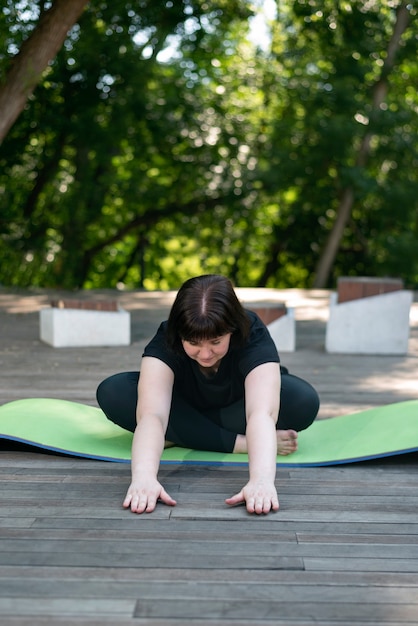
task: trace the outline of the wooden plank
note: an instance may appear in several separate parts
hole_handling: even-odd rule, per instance
[[[248,603],[233,600],[216,602],[212,600],[205,602],[190,599],[186,603],[180,599],[167,601],[161,600],[138,600],[135,610],[134,616],[149,619],[155,618],[210,619],[219,619],[248,620],[252,618],[259,621],[280,619],[282,623],[286,620],[291,621],[295,619],[312,619],[313,614],[317,623],[324,624],[329,619],[350,620],[354,622],[359,619],[379,618],[381,624],[397,619],[398,624],[415,622],[417,615],[417,605],[403,605],[388,603],[383,604],[367,603],[366,605],[353,603],[336,603],[328,602],[312,603],[303,601],[295,602],[266,602],[254,600]]]
[[[161,504],[153,514],[153,518],[168,519],[227,521],[247,520],[249,524],[269,524],[274,520],[278,525],[285,521],[314,521],[323,522],[327,521],[344,522],[397,523],[401,518],[404,523],[412,523],[416,521],[416,509],[412,506],[404,506],[387,511],[378,507],[353,506],[352,510],[340,510],[330,507],[328,511],[323,508],[305,508],[299,509],[300,501],[293,504],[282,501],[280,510],[267,516],[256,516],[248,514],[243,506],[232,508],[225,505],[222,497],[215,500],[210,506],[193,503],[186,504],[180,501],[176,507],[167,507]],[[69,506],[65,507],[57,505],[41,504],[32,507],[23,505],[10,505],[4,514],[25,514],[45,516],[61,515],[64,511],[71,517],[82,516],[93,519],[99,517],[97,510],[87,504],[83,506],[72,506],[71,500]],[[120,501],[116,501],[114,509],[110,505],[103,508],[102,513],[104,518],[117,519],[122,519],[133,514],[121,508],[117,509]]]
[[[363,298],[389,293],[403,289],[403,280],[399,278],[394,279],[389,278],[369,277],[338,277],[337,284],[338,302],[341,303]]]
[[[16,559],[21,552],[25,555],[45,554],[58,555],[66,562],[66,554],[81,554],[85,560],[91,555],[93,559],[98,555],[106,554],[109,559],[126,557],[128,563],[130,557],[140,564],[145,560],[155,559],[155,567],[162,559],[164,567],[181,567],[180,561],[186,565],[190,557],[190,564],[202,563],[202,567],[216,567],[217,562],[222,563],[222,568],[232,565],[237,558],[240,562],[246,558],[252,562],[261,562],[264,557],[270,568],[275,560],[282,557],[319,558],[342,558],[387,559],[404,559],[418,564],[418,545],[362,543],[358,544],[346,543],[306,543],[265,541],[253,542],[239,540],[221,541],[193,541],[181,542],[169,539],[142,540],[138,535],[135,539],[135,551],[133,555],[131,542],[124,540],[79,539],[73,540],[36,539],[36,543],[30,539],[0,539],[0,564],[7,554],[15,554]],[[245,555],[241,554],[245,546]]]
[[[274,582],[266,583],[232,583],[226,580],[218,582],[198,581],[192,582],[160,581],[157,585],[155,580],[139,582],[115,581],[66,580],[65,588],[58,580],[40,580],[36,578],[2,580],[0,598],[17,597],[53,599],[57,597],[82,599],[95,598],[117,598],[121,600],[140,598],[149,600],[166,601],[181,599],[185,602],[192,600],[228,600],[232,597],[235,601],[248,602],[258,601],[291,602],[297,603],[301,601],[311,603],[317,601],[335,603],[363,603],[416,605],[418,610],[418,596],[416,588],[405,588],[393,586],[391,588],[375,586],[371,588],[354,584],[347,586],[312,585],[296,584],[278,585]]]
[[[305,569],[318,572],[325,570],[328,571],[349,571],[356,572],[360,571],[365,572],[401,572],[418,574],[418,561],[415,559],[377,558],[352,558],[348,557],[338,558],[312,558],[304,557],[303,561]]]
[[[247,518],[234,521],[232,530],[235,536],[255,532],[261,540],[265,534],[281,532],[314,532],[326,534],[339,533],[355,534],[368,533],[372,535],[387,534],[396,535],[400,537],[418,534],[418,522],[412,523],[407,523],[403,520],[398,520],[394,523],[358,521],[349,522],[319,521],[313,520],[299,521],[296,529],[293,521],[281,520],[279,531],[276,519],[267,516],[259,525],[256,520],[249,522]],[[133,515],[127,515],[122,519],[100,518],[94,520],[94,529],[103,530],[119,529],[123,530],[135,529],[142,533],[153,532],[177,533],[182,532],[188,535],[195,533],[214,533],[218,535],[231,533],[231,521],[219,520],[206,520],[202,519],[197,522],[189,519],[178,519],[171,517],[167,519],[159,519],[157,525],[154,516],[139,516]],[[88,518],[74,518],[55,516],[51,517],[40,517],[32,519],[32,528],[59,529],[78,529],[82,530],[91,528],[93,522]]]
[[[309,521],[324,522],[330,521],[339,522],[365,522],[376,523],[380,522],[391,523],[399,522],[400,518],[406,523],[414,523],[416,519],[416,511],[401,512],[395,511],[387,512],[379,509],[372,511],[366,508],[359,511],[326,509],[309,510],[308,508],[298,509],[296,501],[294,507],[282,504],[279,511],[265,518],[261,518],[257,521],[262,524],[264,519],[269,521],[274,518],[276,522],[290,521],[297,523]],[[204,519],[219,520],[229,520],[240,519],[253,520],[253,516],[247,514],[243,507],[232,510],[224,509],[220,506],[209,510],[198,506],[194,507],[184,507],[178,506],[173,508],[170,517],[179,520],[200,520]]]
[[[394,512],[399,512],[399,513],[417,510],[418,506],[418,496],[412,495],[408,492],[404,494],[398,493],[388,498],[387,494],[377,496],[373,494],[344,494],[340,496],[333,493],[329,494],[296,494],[282,493],[279,486],[279,498],[283,508],[289,508],[296,505],[308,508],[312,511],[319,509],[323,509],[325,503],[338,511],[344,506],[352,511],[366,509],[372,511],[384,509],[387,513]],[[186,506],[197,506],[205,501],[207,497],[207,492],[202,493],[188,492],[180,488],[176,498],[179,505]],[[218,490],[211,492],[215,498],[219,498],[219,503],[223,502],[223,497],[229,493],[222,484]],[[235,491],[239,489],[239,485],[235,485]]]
[[[325,586],[330,587],[360,587],[364,588],[385,587],[390,592],[391,587],[411,589],[418,588],[418,576],[413,572],[349,571],[344,570],[336,571],[322,571],[309,570],[285,569],[281,570],[233,568],[228,570],[195,568],[191,569],[170,568],[114,567],[110,564],[103,567],[89,567],[79,566],[59,567],[47,565],[41,567],[18,565],[0,566],[0,581],[11,578],[32,578],[62,582],[63,589],[68,581],[113,582],[127,583],[134,582],[153,582],[157,585],[175,581],[179,583],[199,582],[210,583],[236,583],[252,585],[254,584],[269,583],[279,586],[309,585],[315,587]]]
[[[209,543],[214,542],[223,544],[232,541],[239,542],[244,541],[250,545],[261,544],[260,534],[256,532],[233,533],[233,540],[232,533],[227,531],[221,534],[213,531],[200,529],[195,526],[192,531],[181,530],[175,531],[168,527],[168,531],[153,524],[148,524],[149,528],[143,525],[124,530],[119,528],[107,530],[92,528],[91,521],[87,528],[80,533],[80,529],[64,529],[55,527],[51,529],[37,528],[5,528],[1,530],[0,541],[6,539],[37,541],[65,541],[79,539],[86,540],[152,542],[157,541],[163,543],[169,541],[178,541],[198,543]],[[270,538],[275,544],[286,543],[297,543],[296,533],[290,531],[284,532],[277,531]],[[406,541],[397,540],[392,543],[405,543]]]
[[[57,475],[51,471],[48,473],[36,475],[31,480],[25,475],[0,475],[0,489],[3,497],[13,497],[13,492],[20,493],[26,490],[39,493],[51,493],[65,489],[65,495],[74,492],[90,495],[93,489],[99,496],[106,493],[109,488],[113,493],[124,492],[130,483],[130,476],[118,475],[111,477],[85,473],[81,476],[76,476]],[[365,498],[370,488],[370,480],[354,480],[355,476],[350,480],[336,481],[318,477],[317,481],[304,480],[303,476],[297,479],[277,480],[277,488],[282,496],[316,496],[329,495]],[[404,497],[418,497],[418,486],[414,480],[414,474],[409,475],[404,472],[402,476],[402,496],[392,474],[392,480],[376,480],[372,496]],[[217,493],[239,487],[240,479],[230,478],[220,475],[213,481],[181,481],[181,489],[182,493],[194,493],[198,494]],[[180,490],[180,482],[160,476],[160,480],[170,489]],[[247,476],[243,476],[241,480],[246,481]]]
[[[367,544],[371,543],[381,545],[397,545],[401,544],[412,545],[418,545],[418,534],[373,534],[375,533],[361,534],[356,533],[348,534],[342,534],[337,532],[328,534],[322,533],[318,534],[312,533],[297,533],[297,539],[299,544],[308,543],[325,543],[329,544],[333,543],[360,544]]]
[[[323,510],[324,505],[330,505],[331,498],[332,509],[338,512],[345,506],[352,512],[366,510],[371,512],[383,510],[388,514],[395,512],[402,514],[416,511],[418,507],[418,497],[409,493],[392,495],[362,495],[348,494],[338,495],[334,493],[326,494],[294,494],[284,493],[278,488],[281,510],[298,508],[303,507],[313,512],[317,510]],[[103,490],[94,485],[85,485],[80,489],[76,487],[57,488],[48,484],[37,489],[37,499],[33,501],[34,488],[28,488],[10,489],[8,485],[5,489],[0,488],[0,497],[4,507],[12,507],[18,502],[23,501],[28,503],[41,501],[41,506],[52,506],[59,499],[63,508],[83,507],[90,508],[93,495],[95,502],[106,509],[115,506],[121,506],[127,488],[109,485]],[[178,485],[165,486],[176,499],[178,506],[172,509],[204,507],[209,494],[213,500],[211,507],[221,510],[225,508],[225,497],[240,490],[238,484],[231,488],[227,485],[220,484],[217,489],[196,492],[184,489]],[[237,511],[237,508],[229,510]]]
[[[6,565],[43,566],[71,567],[75,566],[92,567],[105,567],[109,565],[116,567],[168,568],[209,569],[228,570],[232,567],[264,570],[268,569],[277,570],[285,569],[302,570],[304,566],[302,559],[297,557],[277,556],[273,557],[265,556],[248,556],[241,554],[232,556],[228,555],[190,555],[177,552],[168,559],[166,553],[150,554],[126,553],[114,553],[110,556],[99,552],[59,552],[50,550],[42,552],[1,552],[0,557],[0,566]]]
[[[92,520],[105,518],[110,519],[122,519],[133,514],[122,508],[121,499],[108,507],[102,507],[99,502],[96,508],[90,503],[86,503],[84,507],[80,501],[69,501],[66,506],[59,504],[54,504],[38,502],[28,503],[4,503],[4,508],[0,508],[0,517],[18,517],[35,516],[60,517],[65,511],[65,516],[80,518],[81,517]],[[153,513],[153,519],[168,519],[172,513],[172,509],[163,505],[159,505],[157,509]]]
[[[267,622],[262,619],[240,619],[238,623],[236,619],[223,619],[219,621],[210,620],[200,617],[197,619],[187,619],[187,626],[213,626],[218,623],[224,626],[235,626],[239,623],[240,626],[264,626]],[[113,618],[102,617],[99,621],[93,618],[84,617],[70,618],[54,615],[54,625],[61,626],[101,626],[115,623]],[[118,626],[124,626],[129,623],[132,626],[153,626],[179,626],[179,620],[177,617],[173,618],[153,618],[152,622],[147,618],[128,618],[118,617]],[[51,626],[51,621],[49,617],[15,617],[9,616],[6,620],[2,622],[2,626]],[[273,622],[279,626],[298,626],[317,626],[314,618],[306,620],[294,619],[290,622],[286,616],[283,621],[279,614]],[[327,619],[326,622],[322,622],[323,626],[353,626],[353,620],[342,620],[338,618],[334,620]],[[365,621],[356,620],[356,626],[381,626],[382,623],[379,618],[375,621],[372,617],[368,617]],[[385,621],[385,626],[399,626],[399,621]]]
[[[190,558],[194,560],[199,558],[205,562],[209,558],[228,558],[232,561],[242,556],[243,542],[246,550],[245,557],[268,557],[272,559],[283,556],[300,556],[301,551],[300,546],[295,540],[279,542],[273,541],[258,541],[252,542],[240,540],[234,542],[232,534],[228,541],[209,540],[187,541],[182,542],[161,536],[155,540],[151,540],[147,537],[143,539],[139,533],[135,536],[131,534],[131,539],[135,538],[135,557],[143,558],[151,555],[157,559],[162,555],[166,560],[166,567],[173,567],[179,557]],[[41,539],[35,535],[33,538],[23,539],[0,539],[0,561],[3,553],[49,553],[63,553],[106,554],[111,559],[115,555],[132,555],[132,544],[123,538],[109,541],[96,536],[92,539],[65,539],[57,538]],[[386,554],[389,559],[392,552],[398,556],[416,558],[411,552],[414,549],[410,546],[387,546]],[[344,544],[331,544],[326,549],[332,554],[354,553],[355,547]],[[304,553],[316,556],[324,546],[310,543],[304,547]],[[363,545],[357,548],[364,553],[376,550],[376,554],[381,554],[381,546]]]
[[[35,518],[21,518],[17,519],[1,518],[0,516],[0,529],[7,529],[11,526],[14,528],[29,528],[35,523]]]
[[[74,600],[60,597],[56,598],[27,598],[23,597],[9,598],[0,598],[0,615],[5,616],[12,616],[18,614],[24,616],[59,616],[67,615],[76,616],[92,616],[96,619],[101,616],[116,619],[120,617],[131,617],[134,604],[132,600],[128,599],[113,599],[109,600],[101,598],[81,598],[74,602]]]

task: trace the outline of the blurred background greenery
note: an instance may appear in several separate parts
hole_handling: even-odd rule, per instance
[[[92,0],[72,27],[58,53],[42,73],[41,79],[0,145],[0,282],[3,286],[75,288],[176,289],[185,278],[202,273],[224,273],[238,286],[295,287],[333,287],[339,275],[400,276],[408,287],[418,289],[418,177],[417,96],[418,72],[416,9],[412,3],[387,0],[318,1],[176,0]],[[42,25],[42,17],[54,3],[37,0],[4,0],[0,13],[0,91],[10,80],[9,71],[25,40]]]

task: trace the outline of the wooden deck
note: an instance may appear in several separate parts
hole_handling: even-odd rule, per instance
[[[281,507],[279,512],[261,517],[248,515],[243,507],[228,508],[223,501],[245,483],[247,472],[244,467],[163,466],[159,477],[179,503],[173,510],[160,504],[152,515],[136,516],[122,509],[121,503],[129,481],[129,466],[64,457],[3,445],[0,451],[0,624],[5,625],[148,625],[233,626],[241,625],[332,626],[394,626],[418,623],[418,506],[417,453],[364,463],[321,468],[279,468],[277,478]],[[53,349],[39,342],[38,308],[49,301],[50,293],[0,290],[0,403],[24,397],[55,397],[95,404],[94,390],[101,379],[114,371],[138,368],[142,347],[168,310],[173,294],[123,293],[120,300],[132,313],[133,343],[129,348]],[[323,350],[328,292],[291,291],[278,296],[297,308],[297,351],[281,357],[290,370],[312,381],[322,397],[320,419],[384,404],[418,397],[418,306],[416,298],[411,317],[410,353],[404,357],[328,355]],[[260,300],[260,292],[242,291],[245,301]],[[101,292],[88,297],[103,298],[114,292]]]

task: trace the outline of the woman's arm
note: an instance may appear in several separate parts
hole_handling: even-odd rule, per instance
[[[278,363],[265,363],[253,369],[246,378],[245,385],[245,393],[247,420],[246,435],[249,459],[249,481],[239,493],[226,500],[227,504],[234,505],[245,501],[248,512],[265,513],[279,508],[277,492],[275,485],[277,449],[276,424],[278,417],[280,401],[280,368]]]
[[[157,479],[158,472],[161,456],[164,448],[165,434],[168,423],[174,377],[172,370],[162,361],[153,357],[143,357],[138,386],[137,424],[133,439],[131,464],[132,480],[122,506],[136,513],[152,512],[155,508],[158,499],[169,505],[177,504],[167,493]]]

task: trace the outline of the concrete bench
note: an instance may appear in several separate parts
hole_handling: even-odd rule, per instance
[[[253,302],[245,306],[250,310],[254,311],[266,325],[271,335],[279,353],[284,352],[291,352],[295,351],[296,336],[295,329],[295,322],[294,309],[286,307],[285,303],[281,302]]]
[[[130,313],[120,308],[116,300],[98,301],[91,301],[63,299],[51,301],[51,306],[40,310],[40,340],[54,347],[67,347],[122,346],[130,344]]]
[[[403,282],[399,279],[384,279],[369,277],[343,277],[338,280],[337,291],[330,295],[329,318],[327,323],[325,349],[330,353],[375,354],[398,355],[407,353],[410,327],[409,316],[413,297],[411,292],[403,289]]]

